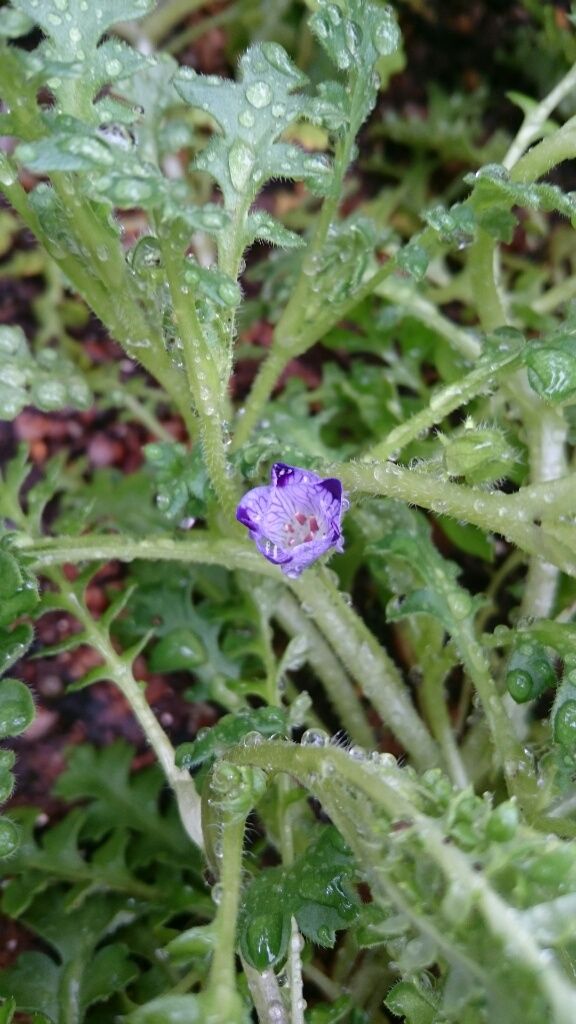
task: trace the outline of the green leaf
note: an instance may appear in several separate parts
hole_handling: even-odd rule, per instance
[[[472,598],[466,590],[457,584],[458,566],[444,559],[431,542],[428,526],[420,519],[412,520],[410,528],[393,532],[381,540],[370,545],[369,552],[386,563],[391,574],[391,589],[406,596],[401,600],[394,598],[387,607],[387,618],[392,622],[411,614],[428,614],[439,620],[448,633],[458,633],[460,621],[474,615],[482,600],[478,597]],[[394,578],[394,564],[398,558],[400,562],[403,574]],[[424,588],[418,585],[419,581],[425,582]]]
[[[27,56],[27,77],[39,86],[45,82],[58,99],[67,84],[81,77],[83,89],[88,86],[93,97],[105,87],[121,80],[122,91],[130,77],[155,62],[155,58],[146,56],[117,38],[109,38],[94,50],[87,59],[80,59],[79,54],[75,55],[77,59],[53,59],[51,46],[41,46]],[[130,124],[137,116],[136,109],[109,96],[100,98],[93,106],[98,115],[96,122],[102,127],[112,120],[120,123],[127,118]]]
[[[130,951],[124,944],[116,943],[104,947],[96,951],[89,964],[84,976],[80,996],[81,1007],[85,1011],[95,1003],[106,1000],[114,993],[123,989],[138,976],[139,970],[135,961],[130,958]]]
[[[509,475],[511,469],[517,464],[519,456],[518,450],[512,446],[503,431],[496,426],[482,428],[466,424],[463,430],[446,438],[441,436],[442,450],[444,464],[449,475],[457,477],[462,476],[471,484],[487,483]]]
[[[150,670],[154,672],[170,672],[182,670],[190,670],[205,663],[207,658],[207,652],[200,638],[190,629],[184,627],[173,630],[155,644],[150,656],[149,663]]]
[[[23,143],[17,147],[16,154],[18,160],[34,173],[41,174],[54,171],[93,171],[113,167],[116,161],[116,155],[106,141],[98,136],[96,132],[79,120],[68,115],[56,115],[51,117],[48,125],[50,134],[36,141]]]
[[[243,954],[256,969],[263,971],[281,962],[286,953],[290,929],[290,918],[294,916],[303,935],[321,946],[334,946],[336,931],[349,926],[359,913],[360,900],[349,882],[355,871],[351,855],[336,829],[330,826],[321,829],[318,836],[301,856],[288,868],[265,869],[250,884],[245,893],[240,919],[240,944]]]
[[[194,673],[195,679],[209,688],[205,695],[226,704],[226,696],[223,685],[226,680],[239,681],[246,663],[255,686],[259,675],[257,662],[265,663],[266,654],[253,621],[253,610],[247,597],[232,587],[226,573],[210,570],[209,574],[167,563],[148,564],[140,563],[131,570],[131,579],[137,586],[127,605],[126,612],[114,625],[114,633],[125,646],[150,636],[150,629],[155,630],[149,649],[149,657],[156,658],[156,643],[162,644],[160,658],[167,654],[181,665],[185,655],[181,647],[182,637],[189,649],[194,642],[192,636],[197,638],[194,655],[186,667]],[[198,700],[197,682],[192,697]],[[232,708],[243,702],[237,696]],[[200,660],[200,644],[205,654]],[[174,639],[161,643],[174,633]]]
[[[267,707],[255,709],[244,709],[236,714],[229,714],[222,717],[212,728],[201,731],[194,742],[181,745],[176,749],[176,763],[181,767],[192,769],[215,757],[221,757],[228,748],[240,742],[250,734],[256,733],[259,737],[270,736],[278,734],[286,736],[288,732],[286,712],[282,708]],[[256,743],[258,737],[254,737]]]
[[[19,835],[18,830],[13,821],[5,817],[0,817],[0,858],[4,858],[11,857],[18,848],[19,840]]]
[[[34,28],[34,20],[22,12],[5,5],[2,10],[2,16],[0,20],[0,36],[13,39],[27,34]]]
[[[545,401],[555,405],[571,400],[576,396],[576,337],[571,334],[563,335],[559,331],[541,344],[533,343],[528,347],[525,356],[529,383],[533,390]]]
[[[544,903],[537,904],[523,911],[522,915],[525,925],[533,936],[534,934],[542,946],[555,946],[564,944],[576,938],[576,893],[570,893]]]
[[[270,178],[297,178],[306,182],[313,191],[323,195],[331,179],[330,167],[324,158],[314,154],[307,154],[292,145],[277,141],[288,126],[296,119],[307,116],[307,98],[296,94],[297,90],[307,83],[307,79],[278,44],[268,42],[251,46],[241,58],[239,69],[239,82],[226,81],[217,77],[198,75],[190,69],[180,70],[175,79],[176,89],[188,103],[209,113],[221,129],[222,135],[214,134],[195,161],[195,167],[211,174],[221,188],[227,209],[235,209],[241,196],[250,203]]]
[[[11,1024],[16,1007],[16,1000],[12,997],[3,1002],[3,1003],[0,1007],[0,1024]]]
[[[0,739],[4,739],[10,736],[18,735],[27,729],[35,717],[35,711],[34,702],[29,688],[23,683],[16,679],[5,678],[0,681]]]
[[[396,261],[399,268],[411,276],[414,280],[419,281],[424,278],[430,262],[430,255],[426,248],[414,241],[410,241],[407,245],[403,246],[399,251],[396,257]]]
[[[16,617],[31,611],[38,602],[38,592],[36,579],[24,568],[19,563],[15,553],[3,546],[0,550],[0,625],[8,625]],[[10,469],[6,469],[5,478],[6,498],[13,482],[18,491],[11,496],[16,503],[19,491],[20,477],[12,481]],[[5,512],[9,516],[9,507]],[[0,512],[2,511],[0,497]]]
[[[98,0],[94,3],[89,3],[85,0],[42,0],[41,5],[32,0],[14,0],[14,6],[26,15],[41,28],[46,35],[52,39],[56,53],[64,60],[75,61],[86,59],[95,48],[103,34],[113,25],[119,22],[143,17],[154,5],[154,0]]]
[[[80,533],[88,526],[118,530],[135,537],[158,533],[165,529],[165,519],[154,503],[154,489],[150,474],[142,470],[126,475],[112,468],[93,472],[91,481],[83,483],[82,488],[66,493],[63,497],[56,526],[61,534]]]
[[[490,163],[473,174],[466,175],[464,180],[473,187],[473,193],[469,201],[477,221],[486,231],[498,239],[509,243],[516,220],[511,211],[512,207],[517,206],[548,212],[556,211],[570,219],[573,225],[576,221],[576,193],[565,193],[557,186],[544,183],[532,183],[526,184],[512,181],[506,167]]]
[[[22,328],[1,326],[0,331],[0,357],[2,364],[0,371],[0,419],[13,420],[27,405],[33,405],[42,411],[48,412],[71,408],[88,409],[93,401],[89,386],[71,361],[54,349],[44,349],[35,356],[31,354]]]
[[[432,998],[432,993],[424,993],[416,983],[407,981],[400,981],[392,988],[385,999],[385,1005],[388,1010],[398,1017],[402,1016],[407,1024],[435,1024],[437,1009],[437,999]]]
[[[185,281],[190,284],[193,290],[199,290],[217,306],[224,308],[233,308],[241,302],[241,291],[239,285],[226,274],[214,267],[208,269],[200,266],[192,257],[187,257],[184,273]]]
[[[482,559],[488,562],[493,562],[495,556],[494,545],[481,529],[470,524],[464,524],[444,516],[434,516],[443,532],[453,544],[460,548],[463,552]]]
[[[437,233],[441,240],[462,249],[473,241],[476,227],[474,213],[470,206],[459,203],[447,209],[442,206],[437,206],[426,211],[422,215],[427,224]]]
[[[295,248],[302,247],[305,243],[304,239],[299,235],[287,229],[268,213],[264,211],[259,210],[250,214],[247,218],[245,232],[245,244],[250,245],[255,239],[284,248]]]
[[[528,637],[519,637],[508,663],[506,675],[506,685],[509,693],[517,703],[521,703],[538,698],[545,690],[556,684],[556,675],[544,646]]]
[[[205,1024],[206,1020],[205,1013],[201,998],[193,995],[172,995],[160,997],[152,1001],[130,1013],[126,1019],[131,1024]],[[229,1024],[237,1024],[232,1019]]]
[[[19,1010],[44,1013],[55,1024],[59,1023],[59,989],[61,969],[50,957],[43,953],[33,951],[23,953],[14,965],[0,972],[0,996],[14,998]]]
[[[164,778],[160,769],[154,766],[132,775],[131,768],[134,752],[128,744],[117,742],[102,750],[89,747],[77,747],[71,752],[66,770],[59,776],[54,792],[67,800],[91,799],[87,812],[86,826],[92,836],[99,840],[113,827],[130,828],[155,843],[157,849],[169,851],[176,857],[185,856],[190,864],[194,863],[195,856],[179,822],[170,815],[160,813],[158,802],[164,786]]]
[[[184,518],[202,516],[205,512],[206,504],[210,494],[208,476],[197,446],[190,453],[183,445],[171,442],[160,442],[145,446],[144,453],[147,463],[150,467],[156,484],[156,503],[163,516],[170,522],[178,521]]]
[[[327,117],[322,118],[327,130],[339,132],[347,129],[355,135],[375,104],[381,75],[385,83],[393,73],[402,68],[401,35],[392,7],[359,0],[319,0],[314,13],[310,19],[310,26],[318,40],[338,69],[347,73],[348,80],[345,96],[340,93],[339,83],[330,83],[319,91],[321,101],[328,102]]]

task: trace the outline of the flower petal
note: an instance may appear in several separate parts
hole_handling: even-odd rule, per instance
[[[309,470],[297,467],[293,467],[283,463],[275,463],[271,469],[271,484],[275,487],[282,488],[296,484],[311,484],[316,483],[321,479],[318,475]]]
[[[323,538],[299,545],[292,550],[290,560],[280,566],[284,574],[292,578],[297,578],[303,571],[306,568],[314,562],[334,545],[330,536],[325,536]]]
[[[292,553],[286,551],[269,539],[260,535],[255,538],[256,546],[260,552],[270,563],[281,565],[292,560]]]
[[[236,515],[237,520],[250,529],[259,534],[261,528],[260,524],[265,516],[269,506],[271,490],[269,486],[262,486],[254,488],[245,494],[237,508]]]

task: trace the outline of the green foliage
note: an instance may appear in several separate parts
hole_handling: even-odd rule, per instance
[[[549,687],[555,684],[556,680],[555,674],[546,650],[541,644],[520,636],[507,664],[506,683],[508,691],[516,702],[522,703],[536,698]]]
[[[560,331],[541,342],[529,347],[526,357],[529,383],[534,391],[546,402],[556,405],[570,401],[576,394],[576,340],[572,334],[564,334]]]
[[[170,522],[176,522],[188,517],[202,516],[205,512],[207,501],[210,496],[208,477],[198,449],[194,448],[192,452],[187,452],[184,446],[167,442],[147,445],[145,449],[146,461],[152,472],[156,491],[156,504],[163,517]]]
[[[115,635],[126,645],[149,643],[149,666],[156,671],[194,671],[195,684],[189,695],[195,700],[204,695],[226,704],[230,700],[238,706],[238,697],[234,698],[234,691],[246,689],[251,692],[259,693],[258,678],[267,655],[258,629],[254,623],[250,601],[233,584],[222,570],[194,571],[164,563],[141,563],[134,567],[131,574],[134,589],[127,599],[125,610],[114,626]]]
[[[239,742],[258,742],[260,737],[285,735],[288,729],[286,712],[280,708],[266,707],[254,709],[245,709],[235,714],[224,715],[215,726],[198,734],[194,742],[181,745],[176,752],[177,763],[182,767],[192,769],[216,757],[221,757],[228,748]]]
[[[406,594],[402,601],[393,598],[387,609],[388,620],[392,621],[410,615],[429,615],[437,619],[449,634],[458,633],[461,622],[472,617],[482,602],[481,597],[472,598],[456,581],[459,569],[454,563],[446,562],[432,544],[428,530],[419,519],[412,522],[410,532],[395,532],[371,546],[371,552],[379,560],[385,559],[390,561],[389,573],[393,591]]]
[[[509,216],[511,208],[517,206],[535,210],[556,211],[574,222],[576,215],[576,199],[572,193],[565,193],[557,186],[546,184],[526,184],[513,181],[505,168],[499,165],[487,165],[474,174],[467,176],[465,180],[474,187],[471,203],[478,223],[497,238],[507,242],[512,236],[505,228],[500,229],[499,225],[509,223],[511,229],[515,223],[515,218]]]
[[[98,42],[110,26],[122,20],[142,17],[152,5],[149,0],[98,0],[98,4],[92,7],[85,7],[81,0],[67,0],[66,4],[52,0],[40,7],[32,0],[15,0],[14,6],[25,14],[40,27],[51,40],[56,54],[63,60],[84,60],[89,52],[96,49]],[[79,46],[85,49],[85,55],[78,49]]]
[[[478,428],[471,423],[466,425],[463,431],[443,441],[444,448],[443,455],[445,467],[450,476],[463,477],[471,484],[485,483],[508,475],[518,460],[518,452],[510,443],[502,431],[496,427]]]
[[[3,678],[0,682],[0,739],[19,734],[26,730],[34,718],[34,704],[29,688],[16,679]]]
[[[486,4],[455,20],[435,4],[310,0],[306,26],[300,4],[242,2],[188,10],[177,0],[12,0],[0,17],[1,188],[11,209],[0,214],[0,258],[6,282],[5,321],[22,302],[21,326],[0,326],[0,417],[15,420],[28,405],[37,410],[2,430],[8,445],[48,423],[46,436],[4,461],[0,493],[0,740],[0,801],[10,801],[37,699],[60,707],[28,667],[29,687],[12,676],[33,642],[32,618],[47,613],[55,675],[68,683],[66,715],[108,700],[109,688],[71,694],[101,680],[117,686],[115,727],[129,704],[143,741],[91,748],[72,730],[73,749],[44,809],[25,805],[26,792],[0,817],[1,911],[25,930],[27,950],[0,970],[0,1024],[101,1024],[122,1019],[137,1024],[246,1024],[254,1018],[312,1024],[543,1024],[571,1024],[576,1019],[575,960],[576,592],[573,455],[576,433],[574,320],[576,203],[563,162],[573,157],[575,15],[531,1],[498,15],[498,75],[487,74],[485,45],[495,24]],[[234,519],[243,490],[264,485],[277,460],[343,481],[345,551],[330,564],[290,579],[264,559]],[[34,786],[67,721],[41,718],[29,770]],[[122,446],[103,470],[84,433],[113,424]],[[270,541],[308,508],[277,487]],[[102,330],[121,345],[126,359],[111,355]],[[406,65],[397,15],[409,40]],[[194,42],[209,27],[211,46]]]
[[[350,883],[354,873],[354,865],[349,851],[334,828],[324,828],[302,856],[288,868],[267,868],[251,881],[245,893],[240,922],[240,944],[243,954],[252,965],[262,971],[283,961],[286,955],[291,930],[290,925],[291,917],[295,918],[302,933],[313,942],[321,946],[332,947],[335,941],[335,932],[350,925],[357,918],[360,902]]]
[[[146,961],[148,972],[154,963],[156,946],[170,933],[162,923],[179,909],[185,912],[192,901],[202,913],[204,898],[199,873],[200,863],[186,840],[173,809],[158,813],[163,786],[161,772],[155,767],[136,774],[129,772],[134,753],[129,745],[120,743],[101,751],[83,745],[71,752],[68,767],[58,781],[58,795],[72,801],[84,800],[85,806],[71,810],[62,820],[38,833],[38,812],[32,807],[13,812],[13,825],[21,842],[8,862],[2,901],[3,911],[18,919],[49,948],[50,952],[25,952],[13,966],[0,972],[0,995],[13,997],[19,1010],[41,1013],[56,1024],[72,999],[78,1019],[83,1020],[90,1006],[102,1002],[114,1013],[120,1004],[111,1003],[115,993],[124,991],[141,976],[138,960]],[[166,982],[165,971],[155,978],[150,972],[152,991],[159,993]]]
[[[188,103],[209,113],[217,123],[223,134],[213,136],[195,162],[196,168],[210,173],[221,189],[226,209],[234,210],[240,202],[249,205],[270,178],[303,179],[313,191],[322,194],[330,183],[330,169],[328,163],[320,156],[306,154],[295,146],[277,141],[293,120],[305,117],[315,120],[323,118],[316,106],[296,91],[306,84],[307,79],[278,44],[264,43],[251,47],[243,56],[240,63],[240,80],[236,84],[216,77],[198,75],[190,69],[181,70],[175,80],[176,88]],[[252,221],[248,228],[253,237],[257,222]]]
[[[73,363],[54,349],[43,349],[35,357],[31,354],[22,329],[5,327],[0,330],[0,355],[2,359],[0,386],[0,418],[11,420],[26,406],[32,405],[45,412],[59,411],[68,408],[88,409],[93,401],[88,384]]]

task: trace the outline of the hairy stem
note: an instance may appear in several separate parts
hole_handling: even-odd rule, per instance
[[[534,416],[526,418],[525,424],[530,454],[531,479],[533,483],[552,481],[564,476],[567,471],[566,448],[568,425],[561,411],[544,407],[534,396],[533,408]],[[522,614],[527,617],[546,618],[552,614],[559,576],[558,567],[536,555],[530,561],[522,603]]]
[[[289,584],[303,604],[304,610],[310,613],[350,673],[358,679],[359,685],[382,719],[400,740],[417,766],[428,767],[438,762],[438,751],[425,726],[416,711],[396,666],[364,623],[346,603],[326,574],[309,572],[306,579],[293,581]]]
[[[231,474],[226,453],[223,419],[228,407],[227,386],[221,381],[216,363],[205,337],[197,315],[193,297],[188,294],[189,289],[184,280],[184,255],[180,256],[170,239],[166,239],[162,247],[165,266],[175,315],[182,343],[184,360],[191,393],[196,411],[200,421],[200,435],[206,468],[212,484],[222,506],[232,519],[238,497],[237,489]]]
[[[218,1021],[225,1024],[233,1017],[237,1002],[235,957],[236,939],[236,925],[239,907],[242,872],[242,857],[245,822],[243,818],[224,818],[222,825],[222,862],[219,885],[221,895],[214,923],[215,938],[214,952],[209,975],[208,989],[214,995],[218,1014]]]
[[[200,801],[193,781],[188,772],[178,768],[175,763],[174,748],[152,711],[144,695],[143,684],[136,680],[127,661],[115,651],[107,631],[100,628],[75,593],[62,590],[62,597],[68,609],[84,628],[87,641],[100,655],[110,673],[110,677],[119,688],[129,704],[156,756],[168,783],[175,793],[182,823],[189,837],[202,849],[203,845],[200,811]]]
[[[540,135],[543,127],[553,111],[576,86],[576,65],[574,65],[557,84],[554,89],[535,106],[526,113],[521,126],[502,161],[503,166],[510,170],[515,165],[529,147]]]
[[[354,742],[371,748],[374,741],[374,734],[367,720],[350,678],[342,664],[335,656],[330,646],[309,617],[294,598],[287,591],[277,600],[274,616],[281,626],[291,635],[304,637],[307,642],[307,661],[324,686],[327,698],[334,707],[343,727]]]
[[[502,372],[510,373],[519,362],[519,357],[511,354],[498,365],[495,361],[476,367],[458,381],[446,385],[433,394],[428,405],[392,430],[385,439],[368,450],[364,456],[365,460],[379,459],[384,461],[395,455],[411,442],[421,436],[433,426],[440,422],[452,412],[489,388]]]

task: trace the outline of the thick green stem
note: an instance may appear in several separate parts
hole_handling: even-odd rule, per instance
[[[441,480],[429,473],[401,468],[395,464],[337,463],[326,466],[326,473],[340,478],[345,486],[353,490],[395,498],[422,507],[438,514],[451,516],[504,536],[527,553],[542,556],[553,562],[570,575],[576,575],[576,532],[572,526],[553,526],[547,521],[564,515],[567,504],[576,502],[576,480],[572,474],[550,484],[525,487],[513,495],[491,492]],[[547,520],[540,526],[535,525],[533,520],[541,517]]]
[[[334,707],[342,726],[354,742],[369,748],[374,744],[374,733],[367,720],[357,694],[346,671],[312,621],[299,604],[290,594],[284,593],[278,600],[275,606],[274,616],[281,626],[291,635],[304,637],[307,642],[307,661],[324,686],[327,698]]]
[[[228,407],[227,385],[223,384],[213,355],[209,347],[197,315],[194,298],[189,295],[189,288],[184,279],[184,256],[179,254],[173,241],[168,237],[162,247],[165,268],[170,290],[174,312],[181,341],[186,371],[195,407],[200,423],[200,435],[206,468],[219,501],[232,519],[238,498],[237,490],[227,458],[224,433],[223,413]]]
[[[546,484],[530,485],[511,495],[487,491],[441,480],[429,473],[401,468],[393,464],[337,463],[326,466],[325,474],[339,477],[347,488],[356,491],[387,496],[477,525],[483,529],[503,534],[524,551],[548,558],[571,575],[576,575],[576,536],[572,525],[553,521],[565,517],[565,510],[576,502],[576,477],[569,475]],[[268,563],[247,544],[198,536],[181,542],[162,537],[138,540],[102,535],[93,537],[33,539],[21,536],[14,539],[19,547],[33,549],[37,565],[45,565],[101,558],[141,558],[191,561],[204,561],[209,564],[221,564],[283,579],[277,568]],[[542,518],[542,526],[534,525],[533,520]]]
[[[242,965],[258,1017],[259,1024],[291,1024],[283,1002],[277,978],[273,970],[269,970],[259,973],[244,960],[242,960]]]
[[[495,759],[501,763],[510,793],[518,798],[520,804],[528,813],[533,804],[537,783],[531,758],[527,750],[523,748],[517,739],[503,702],[498,692],[485,655],[476,638],[471,620],[467,619],[456,624],[452,634],[453,640],[459,651],[465,669],[474,685],[480,699],[493,742]]]
[[[476,310],[482,327],[485,331],[492,331],[506,324],[508,320],[503,297],[498,281],[497,262],[498,258],[497,245],[493,238],[482,229],[478,229],[477,239],[470,248],[468,256],[468,264],[471,282],[474,294]]]
[[[576,154],[576,117],[572,117],[563,127],[534,146],[520,159],[512,169],[510,175],[512,180],[521,183],[531,183],[546,174],[554,167],[563,162],[574,158]]]
[[[570,276],[553,287],[549,288],[543,295],[532,303],[532,308],[534,312],[543,315],[549,313],[572,300],[576,295],[576,277]]]
[[[242,857],[245,822],[243,818],[225,818],[222,823],[222,855],[219,887],[220,899],[213,927],[215,935],[214,952],[209,975],[208,990],[214,1000],[214,1009],[218,1014],[217,1018],[209,1018],[220,1024],[229,1024],[230,1019],[234,1019],[238,1001],[236,986],[235,952],[236,948],[236,924],[238,915],[242,874]]]
[[[530,455],[531,479],[533,483],[552,481],[564,476],[567,471],[566,448],[568,425],[561,411],[546,407],[534,396],[532,404],[532,415],[526,417],[525,425]],[[527,617],[546,618],[552,614],[559,576],[558,567],[535,555],[530,562],[522,603],[522,614]]]
[[[304,611],[310,613],[338,656],[351,674],[356,677],[362,690],[378,712],[383,722],[388,725],[404,746],[416,765],[424,768],[438,763],[439,753],[425,726],[416,711],[396,666],[364,623],[348,605],[325,573],[309,571],[305,579],[291,581],[290,585],[302,604]]]

